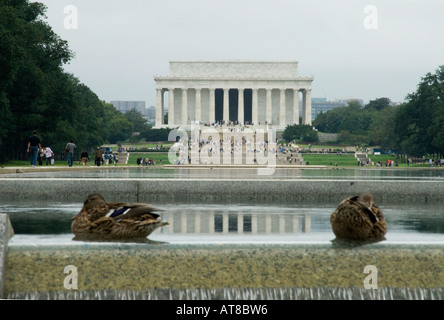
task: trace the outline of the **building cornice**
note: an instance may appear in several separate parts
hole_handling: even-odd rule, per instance
[[[157,81],[202,81],[202,80],[207,81],[313,81],[315,77],[185,77],[163,76],[154,76],[154,80]]]

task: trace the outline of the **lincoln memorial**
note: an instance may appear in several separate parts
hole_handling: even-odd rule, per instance
[[[170,75],[154,77],[157,92],[156,107],[156,128],[188,126],[192,123],[213,124],[268,125],[278,129],[283,129],[288,125],[300,123],[300,117],[303,124],[311,124],[311,93],[313,77],[298,77],[298,61],[245,61],[229,60],[227,61],[170,61]],[[168,123],[164,123],[164,110],[168,106]],[[300,99],[302,103],[302,113],[299,107]]]

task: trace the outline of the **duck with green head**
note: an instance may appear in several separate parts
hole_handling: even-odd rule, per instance
[[[152,232],[161,227],[168,225],[168,223],[162,220],[160,216],[153,212],[160,211],[147,204],[141,203],[120,203],[108,202],[99,194],[91,194],[86,199],[81,210],[73,219],[71,227],[75,236],[74,240],[97,240],[106,241],[146,239]]]

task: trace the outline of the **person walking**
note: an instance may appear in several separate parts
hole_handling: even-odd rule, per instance
[[[37,163],[37,159],[41,146],[40,140],[37,135],[37,131],[35,130],[34,129],[33,134],[29,139],[28,142],[27,152],[29,153],[30,157],[31,167],[35,167]]]
[[[89,158],[89,156],[86,150],[84,150],[81,154],[81,159],[83,166],[86,166],[86,164]]]
[[[98,148],[97,146],[97,149],[95,155],[95,162],[97,166],[100,166],[102,161],[102,153],[99,146]]]
[[[71,139],[69,143],[67,144],[65,148],[65,152],[67,153],[67,160],[69,167],[71,167],[73,166],[74,152],[76,145],[75,145],[73,140]]]
[[[46,165],[52,165],[54,164],[52,160],[53,160],[54,153],[51,149],[51,148],[46,146],[46,147],[43,148],[46,160]]]
[[[43,160],[45,156],[44,151],[42,148],[40,150],[39,148],[38,157],[38,162],[39,166],[42,166],[43,164]]]

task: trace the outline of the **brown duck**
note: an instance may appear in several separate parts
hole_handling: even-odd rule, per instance
[[[116,203],[106,202],[104,198],[99,194],[91,194],[85,199],[82,209],[73,219],[71,228],[75,236],[74,240],[97,240],[108,241],[131,240],[143,240],[155,230],[169,224],[161,219],[159,215],[154,213],[154,211],[159,211],[146,204],[140,203]]]
[[[341,239],[358,240],[383,240],[387,230],[387,224],[384,216],[380,208],[374,204],[372,195],[368,193],[365,193],[360,196],[356,196],[343,200],[332,214],[330,220],[333,232],[337,238]]]

